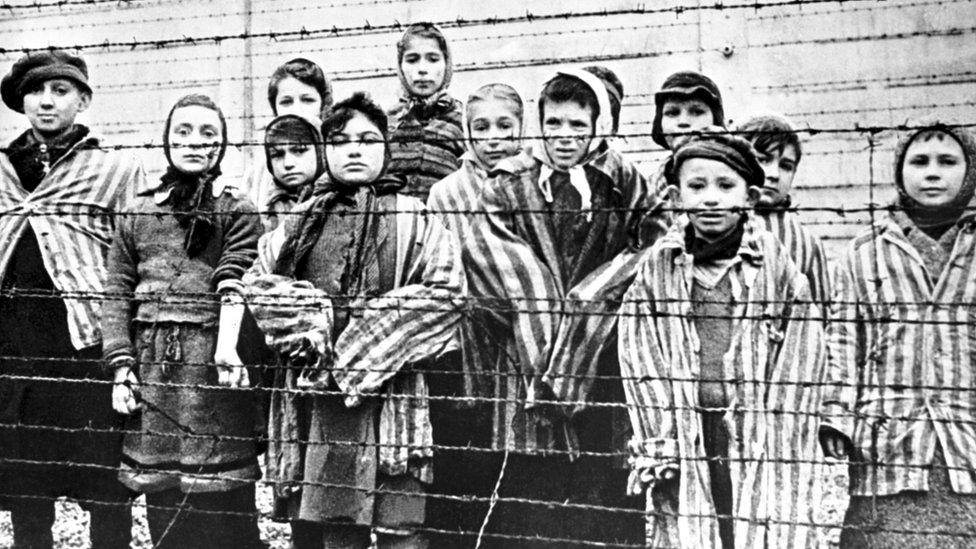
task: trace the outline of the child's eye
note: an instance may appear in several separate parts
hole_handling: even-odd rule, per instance
[[[306,96],[302,98],[303,102],[308,104],[315,103],[317,98]]]
[[[779,164],[780,170],[788,172],[792,172],[794,171],[796,167],[794,163],[785,161]]]
[[[959,162],[957,158],[953,156],[940,156],[939,161],[940,165],[947,166],[956,166]]]
[[[926,166],[929,162],[927,156],[922,155],[918,155],[913,157],[909,160],[909,164],[915,166]]]
[[[410,63],[412,64],[417,62],[420,60],[420,56],[417,54],[409,54],[405,56],[404,57],[404,62]]]
[[[705,110],[699,106],[693,106],[689,108],[689,114],[694,117],[698,117],[702,116],[706,114]]]
[[[665,109],[662,113],[663,116],[671,118],[678,117],[680,113],[680,109],[674,107],[670,107]]]
[[[482,123],[477,123],[472,125],[472,130],[475,131],[479,132],[483,132],[487,131],[489,128],[488,124]]]
[[[291,154],[298,156],[298,155],[302,155],[308,150],[308,146],[304,145],[292,145],[290,149]]]
[[[283,157],[285,152],[281,149],[272,149],[269,153],[270,158],[274,159],[278,159]]]
[[[291,97],[282,97],[284,98],[279,99],[278,103],[281,105],[291,105],[293,101]]]

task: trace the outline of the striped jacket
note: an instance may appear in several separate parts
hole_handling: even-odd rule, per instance
[[[491,289],[501,287],[497,271],[478,268],[483,265],[507,261],[506,257],[494,257],[497,251],[485,246],[483,240],[475,237],[474,226],[477,219],[484,211],[481,196],[489,174],[473,154],[466,153],[461,168],[433,186],[428,199],[428,210],[441,218],[445,226],[458,237],[470,296],[458,334],[461,350],[466,395],[490,399],[492,422],[492,448],[498,450],[524,448],[528,440],[534,440],[535,421],[529,421],[521,409],[526,397],[526,385],[522,380],[513,338],[511,316],[498,310],[491,301],[478,296],[491,295]],[[479,261],[473,258],[485,258]]]
[[[937,442],[943,448],[953,492],[971,494],[976,491],[976,371],[976,218],[961,223],[949,261],[941,274],[928,272],[922,257],[894,217],[883,218],[854,239],[837,271],[829,334],[829,385],[824,408],[824,423],[850,437],[859,456],[853,463],[851,493],[855,495],[885,495],[907,490],[925,490]]]
[[[463,294],[465,285],[455,237],[436,220],[427,216],[422,204],[410,197],[397,195],[395,199],[395,234],[378,235],[379,247],[394,245],[396,289],[377,297],[365,298],[349,306],[359,309],[334,344],[335,361],[330,371],[340,390],[347,394],[346,404],[354,407],[364,395],[380,393],[384,396],[379,425],[379,450],[380,470],[391,476],[408,473],[408,461],[432,458],[433,443],[426,384],[423,373],[409,368],[410,364],[438,355],[451,341],[457,329],[462,307],[457,298]],[[252,284],[272,272],[289,226],[295,223],[286,222],[260,239],[258,260],[247,279]],[[325,390],[328,386],[328,376],[320,376],[316,389]],[[314,200],[298,205],[295,212],[304,212]]]
[[[625,252],[592,274],[570,291],[566,306],[568,312],[558,330],[553,356],[543,379],[571,415],[585,407],[590,399],[590,389],[598,368],[598,359],[606,348],[614,345],[613,336],[617,323],[616,313],[621,298],[633,282],[641,264],[649,254],[649,248],[639,253]],[[814,300],[824,308],[829,297],[830,281],[825,253],[821,241],[813,236],[801,223],[797,215],[785,211],[758,212],[757,216],[785,248],[796,265],[807,278]]]
[[[825,363],[823,323],[810,318],[819,316],[818,307],[811,302],[807,282],[775,238],[750,221],[730,276],[737,304],[733,320],[732,343],[725,357],[726,379],[735,380],[731,385],[727,425],[732,435],[729,450],[733,497],[735,548],[814,547],[817,536],[810,526],[818,500],[815,461],[821,461],[817,433]],[[691,315],[692,258],[684,249],[685,220],[681,220],[653,248],[626,297],[620,312],[618,351],[634,436],[630,446],[641,475],[658,464],[679,464],[677,525],[655,514],[649,527],[649,542],[656,547],[704,548],[721,547],[701,433],[702,429],[698,405],[699,340]],[[658,511],[652,502],[660,500],[653,487],[648,492],[649,512]]]
[[[115,229],[114,215],[134,199],[136,192],[145,186],[145,175],[140,163],[131,155],[100,147],[102,139],[89,135],[51,166],[50,171],[33,192],[24,190],[6,154],[0,154],[0,278],[6,272],[17,243],[28,223],[37,237],[45,266],[65,304],[71,341],[77,350],[99,344],[102,338],[100,325],[101,315],[100,303],[106,277],[106,259]]]
[[[798,215],[785,210],[775,210],[767,212],[757,212],[759,216],[765,223],[766,230],[774,234],[788,251],[795,264],[806,277],[810,285],[811,294],[817,302],[825,305],[830,297],[830,282],[827,261],[822,242],[811,234],[809,230],[803,225]]]
[[[563,300],[575,285],[625,250],[636,250],[642,242],[651,241],[663,230],[645,178],[613,149],[605,147],[583,167],[593,190],[591,226],[571,272],[563,272],[553,232],[552,208],[540,186],[541,162],[524,153],[501,162],[496,167],[483,192],[484,217],[478,217],[472,230],[477,243],[470,248],[482,251],[465,258],[469,275],[480,280],[471,284],[471,292],[483,292],[475,297],[501,299],[511,318],[515,357],[521,375],[515,379],[521,385],[513,402],[517,417],[523,417],[524,398],[531,398],[526,389],[544,372],[554,348],[556,330],[563,317]],[[551,434],[524,418],[515,429],[517,435],[524,425],[524,438],[515,441],[515,447],[527,449],[544,448],[552,443]]]

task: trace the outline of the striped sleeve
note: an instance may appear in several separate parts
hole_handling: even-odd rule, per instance
[[[438,354],[454,337],[461,314],[460,296],[464,293],[463,272],[455,238],[437,219],[422,214],[422,207],[414,200],[416,210],[397,213],[399,220],[408,215],[406,224],[398,222],[397,241],[406,243],[406,255],[398,253],[398,263],[403,255],[403,272],[407,284],[363,304],[362,314],[354,319],[340,335],[336,344],[337,363],[333,374],[338,386],[352,398],[346,402],[354,404],[358,395],[378,392],[383,384],[407,365]],[[400,230],[404,225],[409,225],[414,236]],[[398,208],[402,209],[403,201],[398,201]]]
[[[855,284],[856,249],[852,246],[848,253],[838,266],[836,271],[827,332],[828,349],[827,384],[822,409],[822,424],[836,430],[852,439],[855,419],[854,408],[857,400],[858,366],[863,360],[862,355],[864,335],[858,303],[858,294]]]
[[[475,221],[473,231],[479,248],[490,252],[473,257],[473,270],[479,283],[495,284],[489,291],[493,297],[505,300],[513,314],[515,339],[521,363],[530,373],[543,371],[554,339],[559,315],[557,304],[561,298],[558,280],[516,228],[518,216],[533,214],[520,211],[527,206],[515,202],[506,188],[507,184],[518,184],[522,181],[518,177],[504,176],[491,180],[482,197],[486,215]]]
[[[669,372],[659,337],[651,284],[654,276],[654,258],[643,264],[635,282],[625,295],[619,318],[618,351],[627,407],[634,433],[632,448],[643,456],[660,463],[678,460],[678,417],[674,410],[675,396],[671,384],[668,380]]]

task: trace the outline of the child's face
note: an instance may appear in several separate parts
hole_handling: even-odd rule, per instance
[[[386,148],[381,131],[362,113],[356,112],[341,131],[331,133],[327,138],[326,153],[331,175],[341,183],[356,185],[373,183],[381,174],[384,166]]]
[[[759,192],[773,203],[783,200],[790,192],[798,163],[796,148],[792,145],[786,145],[781,151],[773,150],[759,153],[757,158],[764,171],[765,177],[764,187]]]
[[[949,205],[961,191],[967,169],[965,156],[961,146],[953,137],[943,132],[933,132],[917,138],[910,144],[906,152],[902,168],[902,178],[907,195],[920,204],[929,208]]]
[[[318,166],[315,149],[311,144],[297,143],[271,143],[269,150],[269,154],[274,177],[277,182],[287,188],[296,188],[310,182],[315,178]]]
[[[310,120],[316,120],[321,117],[322,99],[317,90],[313,87],[300,81],[293,77],[287,77],[278,82],[278,90],[275,99],[275,114],[279,116],[287,114],[294,114]]]
[[[469,104],[469,129],[472,140],[471,147],[479,159],[492,168],[501,160],[518,153],[521,122],[513,113],[510,104],[506,101],[495,99],[487,99],[474,102]]]
[[[211,109],[196,104],[177,108],[172,114],[169,131],[170,157],[174,168],[186,174],[201,174],[212,168],[216,160],[222,141],[222,126],[218,113]]]
[[[713,124],[714,116],[709,106],[704,102],[698,99],[684,99],[677,98],[666,100],[662,110],[661,127],[670,149],[674,151],[674,143],[680,136],[668,134],[676,134],[700,131]]]
[[[591,108],[571,101],[558,103],[547,101],[543,107],[542,130],[544,145],[556,168],[563,170],[567,170],[577,165],[585,158],[594,134],[593,113]]]
[[[409,39],[401,60],[401,70],[404,76],[411,94],[420,97],[428,97],[434,94],[442,87],[446,69],[446,59],[437,41],[431,38],[413,36]]]
[[[758,195],[755,188],[748,187],[744,179],[725,163],[715,160],[700,158],[690,158],[682,164],[679,173],[679,188],[670,187],[672,199],[678,207],[686,209],[697,236],[706,240],[713,240],[729,232],[741,219],[743,209],[750,208]]]
[[[24,111],[34,130],[42,136],[56,136],[73,125],[77,115],[88,108],[90,101],[90,96],[79,88],[72,80],[59,78],[44,81],[26,92],[23,98]]]

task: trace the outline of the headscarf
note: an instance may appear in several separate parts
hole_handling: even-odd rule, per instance
[[[397,43],[397,71],[402,89],[400,101],[407,111],[416,112],[418,119],[429,119],[442,112],[449,112],[454,106],[454,100],[448,93],[453,74],[453,57],[448,43],[442,31],[433,23],[425,22],[410,24]],[[402,60],[412,37],[433,38],[439,45],[445,60],[445,67],[443,80],[440,87],[431,95],[427,97],[418,97],[411,92],[407,79],[402,70]],[[424,36],[428,34],[433,36]]]
[[[292,114],[285,114],[277,117],[268,124],[265,132],[264,147],[267,166],[269,173],[273,174],[271,151],[271,146],[277,142],[286,145],[295,144],[306,144],[314,147],[316,159],[316,169],[314,177],[306,184],[310,185],[325,172],[324,143],[317,124],[303,117]],[[275,185],[282,186],[275,178]]]
[[[718,161],[727,165],[743,178],[748,186],[763,187],[765,182],[765,176],[754,149],[750,143],[744,139],[727,133],[704,133],[691,136],[682,143],[665,164],[665,174],[670,185],[678,186],[678,174],[683,163],[692,158],[704,158]],[[723,128],[710,127],[703,130],[707,132],[721,132]]]
[[[584,165],[601,151],[605,149],[608,141],[608,136],[612,135],[612,114],[609,97],[607,90],[602,80],[593,74],[584,70],[574,69],[563,69],[556,72],[556,76],[568,76],[582,81],[593,93],[597,99],[599,109],[599,113],[594,125],[594,136],[590,142],[587,154],[581,162],[567,170],[570,183],[581,196],[581,209],[587,210],[591,207],[592,201],[591,190],[585,174]],[[544,140],[540,137],[538,145],[533,147],[535,156],[544,166],[539,179],[540,188],[546,201],[551,203],[553,199],[550,177],[557,170],[545,146]],[[543,114],[540,107],[539,116],[540,121]],[[544,91],[552,78],[543,87]],[[543,105],[541,100],[538,105]]]
[[[716,83],[708,77],[700,73],[692,71],[682,71],[670,75],[664,82],[660,91],[656,92],[655,97],[656,109],[652,127],[652,140],[659,145],[666,149],[670,149],[662,128],[662,118],[663,108],[668,99],[678,98],[685,99],[700,99],[708,105],[713,115],[713,125],[725,128],[725,116],[721,93]]]
[[[972,209],[976,204],[976,142],[970,132],[963,128],[951,127],[936,121],[927,126],[904,135],[898,143],[895,150],[894,178],[898,194],[896,205],[902,209],[920,229],[952,224],[962,219],[969,219],[976,216],[976,212]],[[960,144],[967,164],[963,183],[959,192],[949,204],[933,208],[925,207],[909,196],[905,190],[903,178],[903,166],[908,148],[918,136],[934,131],[940,132],[948,135]]]
[[[162,202],[171,204],[181,227],[186,229],[184,248],[190,257],[194,257],[204,249],[213,233],[213,182],[221,174],[220,165],[225,153],[228,141],[226,121],[222,111],[210,97],[200,94],[189,94],[179,99],[170,110],[164,127],[163,146],[168,165],[159,185],[155,190],[156,194],[163,197]],[[177,169],[172,162],[169,135],[173,115],[180,107],[199,106],[215,111],[218,115],[221,125],[221,141],[215,161],[207,171],[201,174],[187,174]]]
[[[296,226],[289,231],[279,253],[274,274],[293,277],[323,233],[328,213],[337,202],[349,203],[354,200],[357,192],[364,188],[378,196],[395,193],[405,186],[405,180],[387,173],[389,162],[389,153],[388,130],[384,123],[378,126],[382,136],[385,150],[383,170],[373,182],[357,186],[346,185],[334,176],[325,156],[325,172],[329,177],[321,177],[317,183],[322,185],[321,189],[317,188],[311,204],[307,208]],[[333,110],[333,116],[349,107],[343,104],[357,99],[358,93],[350,99],[336,104]]]

